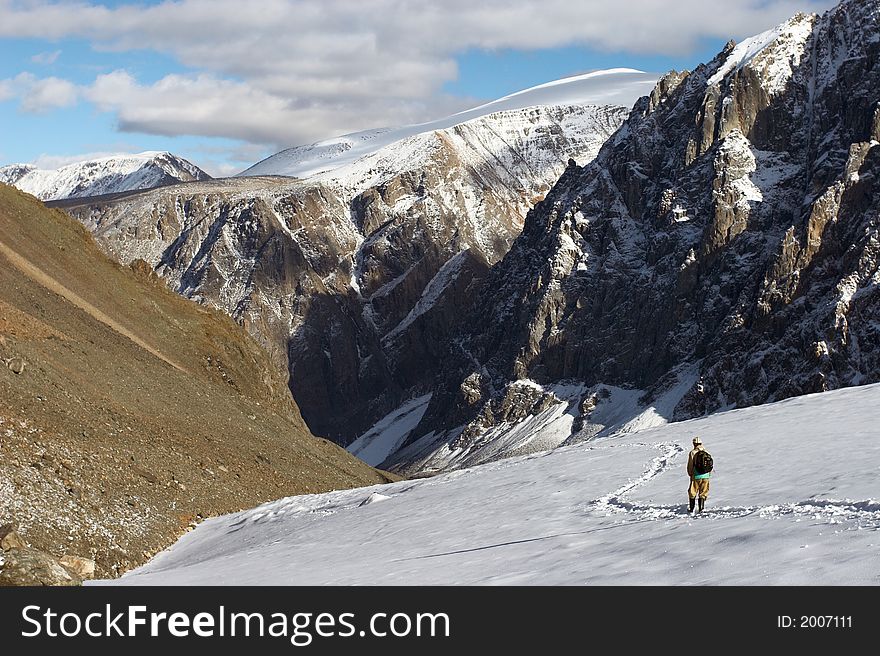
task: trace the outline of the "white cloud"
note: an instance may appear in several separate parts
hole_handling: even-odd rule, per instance
[[[57,109],[76,105],[78,94],[77,86],[66,80],[55,77],[39,78],[29,73],[21,73],[15,77],[5,80],[0,80],[0,100],[15,98],[19,98],[21,110],[27,113],[39,114],[44,113]]]
[[[263,159],[275,153],[278,148],[263,145],[247,143],[238,143],[233,145],[217,144],[209,142],[204,142],[189,149],[189,156],[175,151],[175,153],[185,157],[213,177],[229,177],[249,167],[254,163]]]
[[[286,146],[352,130],[435,118],[471,104],[469,100],[442,96],[443,85],[457,77],[456,56],[469,49],[529,49],[581,45],[603,50],[656,54],[683,54],[695,48],[704,38],[740,38],[768,28],[800,10],[819,10],[832,6],[834,0],[631,0],[625,3],[602,0],[451,0],[277,0],[243,3],[238,0],[182,0],[151,5],[124,5],[114,8],[89,3],[0,0],[0,36],[55,39],[69,37],[89,39],[94,48],[111,52],[146,48],[170,55],[198,73],[186,76],[170,75],[149,86],[120,71],[99,77],[84,94],[103,108],[118,113],[120,128],[167,135],[188,134],[235,137],[257,143]],[[30,104],[67,102],[72,94],[55,82]],[[573,71],[584,67],[573,61]]]
[[[49,77],[34,82],[23,96],[21,106],[25,112],[42,113],[76,104],[77,98],[77,87],[69,81],[53,77]]]
[[[684,53],[704,36],[744,36],[784,19],[800,10],[822,10],[836,3],[832,0],[682,0],[630,0],[622,3],[603,0],[443,0],[371,0],[367,6],[362,0],[266,0],[244,4],[237,0],[183,0],[148,6],[126,5],[113,9],[91,3],[6,2],[0,35],[52,38],[81,35],[120,49],[147,47],[179,54],[202,66],[211,61],[250,70],[274,70],[288,52],[311,55],[305,65],[323,67],[327,61],[382,58],[383,54],[409,52],[416,60],[426,52],[447,53],[470,47],[501,48],[540,48],[581,43],[601,48],[658,53]]]
[[[13,99],[16,95],[13,89],[12,84],[10,80],[0,80],[0,102],[2,102]]]
[[[226,137],[255,143],[280,145],[299,142],[326,134],[330,125],[334,132],[353,131],[363,125],[382,125],[387,124],[389,111],[386,98],[361,98],[357,104],[329,103],[317,97],[299,103],[262,90],[246,83],[221,79],[208,75],[189,76],[169,75],[150,85],[142,85],[126,71],[119,70],[98,77],[92,85],[83,91],[83,96],[103,110],[117,112],[120,130],[172,136],[181,134]],[[394,110],[396,119],[414,120],[428,111],[424,103],[406,101],[397,97]],[[440,110],[445,113],[460,109],[461,101],[440,98]]]
[[[198,166],[210,176],[216,178],[225,178],[232,177],[239,173],[250,165],[250,163],[257,160],[249,160],[244,164],[235,160],[232,161],[209,158],[210,159],[198,159]]]
[[[219,79],[206,75],[191,77],[170,74],[152,85],[141,85],[126,71],[119,70],[98,77],[92,86],[85,91],[85,97],[106,111],[118,112],[120,128],[124,130],[151,132],[168,136],[184,133],[193,135],[237,137],[259,142],[272,139],[279,126],[294,117],[284,100],[253,88],[247,84]]]
[[[37,64],[46,65],[50,65],[55,63],[61,54],[62,50],[54,50],[56,51],[44,52],[31,56],[31,61]]]

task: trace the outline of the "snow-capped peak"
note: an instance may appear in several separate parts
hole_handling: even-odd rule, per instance
[[[209,179],[208,174],[189,162],[166,151],[147,151],[142,153],[107,155],[65,165],[55,169],[40,169],[31,164],[14,164],[0,168],[0,182],[12,185],[45,201],[94,196],[144,189],[179,182]]]
[[[748,65],[761,65],[766,79],[765,88],[769,94],[774,95],[783,90],[792,73],[794,67],[800,62],[807,39],[811,35],[816,15],[801,13],[776,27],[749,38],[736,45],[723,64],[708,81],[709,85],[719,84],[731,72],[738,71]]]
[[[357,132],[282,151],[256,164],[238,175],[242,177],[266,175],[277,175],[303,178],[330,171],[351,163],[388,145],[418,134],[446,129],[490,114],[539,106],[564,105],[603,105],[631,107],[638,98],[649,93],[658,79],[657,75],[627,68],[618,68],[591,72],[545,83],[435,121],[393,128],[384,128]]]

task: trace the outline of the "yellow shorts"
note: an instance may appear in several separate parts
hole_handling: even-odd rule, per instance
[[[688,495],[691,500],[698,496],[705,500],[708,496],[710,478],[706,478],[704,479],[691,479],[690,485],[688,491]]]

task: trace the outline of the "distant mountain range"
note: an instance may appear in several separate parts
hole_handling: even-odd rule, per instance
[[[168,152],[146,152],[138,154],[109,156],[70,164],[54,170],[39,169],[31,164],[16,164],[0,167],[0,182],[14,186],[45,201],[98,196],[151,188],[170,184],[210,179],[209,175],[191,163]]]
[[[385,147],[417,135],[448,128],[491,114],[541,105],[570,105],[583,104],[630,105],[656,82],[656,76],[631,69],[614,69],[584,74],[536,86],[446,118],[422,124],[363,131],[281,151],[238,174],[239,177],[278,176],[305,178],[322,173],[326,174],[373,154]],[[85,198],[154,188],[177,183],[210,180],[210,176],[190,162],[170,152],[150,152],[123,154],[90,159],[69,164],[57,169],[40,169],[32,164],[13,164],[0,167],[0,182],[12,185],[45,201]]]

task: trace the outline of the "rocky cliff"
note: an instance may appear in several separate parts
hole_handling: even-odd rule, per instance
[[[485,446],[487,434],[498,440],[510,427],[560,406],[568,414],[560,443],[589,427],[602,387],[645,391],[639,403],[645,409],[665,398],[663,419],[684,419],[719,410],[880,380],[878,199],[875,193],[880,134],[880,1],[846,0],[823,16],[799,15],[775,29],[724,49],[715,59],[691,71],[666,75],[588,166],[570,166],[550,193],[528,213],[523,231],[502,261],[491,269],[450,348],[443,377],[420,424],[408,434],[407,447],[387,461],[400,467],[426,466],[439,453],[438,468]],[[561,381],[569,383],[569,395],[557,392]]]
[[[547,105],[494,113],[442,129],[412,135],[327,172],[301,180],[279,177],[239,178],[174,186],[117,199],[66,203],[66,210],[90,229],[104,249],[123,262],[144,259],[177,292],[230,313],[267,347],[280,367],[290,369],[292,393],[312,431],[346,444],[365,431],[379,418],[413,395],[424,394],[442,364],[451,332],[485,272],[504,255],[520,231],[527,209],[544,196],[571,158],[586,164],[627,116],[625,108],[584,105]]]

